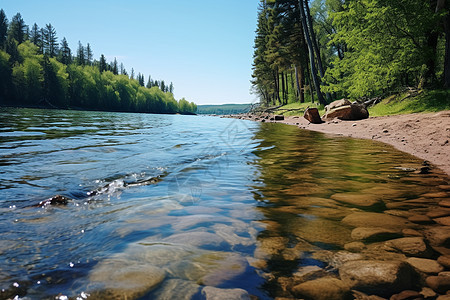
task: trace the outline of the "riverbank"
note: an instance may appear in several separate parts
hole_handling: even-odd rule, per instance
[[[291,117],[286,117],[282,120],[272,120],[263,118],[259,116],[247,114],[241,115],[236,115],[231,117],[257,121],[278,122],[297,126],[303,129],[311,130],[325,133],[356,138],[377,140],[393,146],[399,150],[413,155],[429,162],[442,170],[450,176],[450,110],[434,113],[420,113],[378,117],[371,117],[367,119],[358,121],[348,121],[334,120],[320,124],[313,124],[302,117],[295,116]]]

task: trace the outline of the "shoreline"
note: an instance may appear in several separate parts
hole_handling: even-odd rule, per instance
[[[370,117],[367,119],[355,121],[343,121],[336,119],[320,124],[313,124],[306,120],[303,116],[285,117],[284,120],[266,120],[260,116],[248,114],[238,115],[232,115],[228,117],[255,121],[274,122],[287,124],[296,126],[303,129],[341,136],[364,139],[370,139],[388,144],[399,150],[413,155],[430,163],[443,171],[450,177],[450,110],[433,113],[419,113],[378,117]]]

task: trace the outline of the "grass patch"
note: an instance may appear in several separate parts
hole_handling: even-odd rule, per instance
[[[369,107],[369,116],[381,116],[428,112],[435,112],[445,110],[450,110],[450,89],[444,90],[422,90],[416,96],[411,96],[407,93],[403,93],[395,95],[389,96],[373,107]],[[276,114],[281,114],[287,116],[303,116],[304,110],[308,107],[318,107],[320,116],[324,115],[324,107],[315,103],[307,102],[305,103],[291,103],[284,106],[274,112]]]
[[[450,110],[450,90],[424,90],[419,92],[418,95],[409,98],[407,93],[400,94],[391,96],[383,100],[378,104],[369,108],[369,112],[370,116],[380,116],[427,112],[435,112],[445,110]]]
[[[291,103],[283,106],[274,112],[274,114],[277,114],[287,116],[303,116],[304,111],[309,107],[315,107],[319,109],[319,114],[322,115],[324,114],[324,106],[320,105],[316,103],[307,102],[305,103]]]

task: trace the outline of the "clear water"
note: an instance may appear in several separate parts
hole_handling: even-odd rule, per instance
[[[121,297],[151,299],[169,299],[175,295],[200,299],[202,287],[208,285],[224,288],[241,288],[263,299],[275,297],[277,288],[267,283],[267,275],[288,276],[301,266],[323,264],[309,256],[318,249],[335,251],[343,248],[343,244],[350,241],[350,229],[339,222],[346,214],[356,210],[384,211],[385,207],[362,208],[342,205],[331,212],[316,199],[329,199],[335,193],[349,192],[382,194],[384,202],[418,198],[421,194],[439,191],[439,185],[448,178],[437,170],[434,175],[424,176],[394,168],[399,166],[420,167],[421,161],[382,144],[366,141],[332,137],[280,124],[268,124],[214,117],[136,114],[1,108],[0,113],[0,288],[0,298],[53,299],[66,296],[83,299],[87,294],[98,298]],[[63,195],[71,199],[66,206],[35,207],[39,202],[56,195]],[[304,254],[289,258],[285,251],[290,249]]]

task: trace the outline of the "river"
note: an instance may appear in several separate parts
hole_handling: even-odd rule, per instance
[[[425,194],[444,192],[440,187],[448,178],[437,169],[430,175],[421,175],[411,171],[421,167],[422,161],[383,144],[370,141],[336,137],[300,130],[293,126],[202,116],[163,115],[1,108],[0,113],[0,264],[0,298],[45,299],[125,298],[130,299],[200,299],[207,294],[238,288],[261,299],[270,299],[283,293],[278,278],[287,277],[307,267],[320,268],[327,273],[328,263],[320,254],[340,252],[352,239],[352,226],[340,221],[354,212],[386,212],[386,203],[422,198]],[[69,200],[65,205],[38,205],[42,201],[60,194]],[[369,204],[359,202],[358,194],[375,200]],[[351,195],[352,201],[342,200],[338,195]],[[215,287],[220,289],[207,290],[203,287]]]

